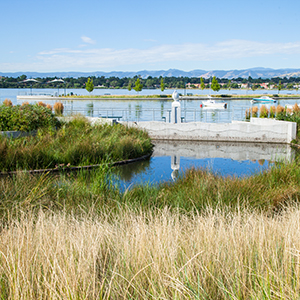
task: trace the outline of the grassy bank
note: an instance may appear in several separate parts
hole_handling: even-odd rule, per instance
[[[299,299],[300,281],[300,169],[298,159],[291,163],[274,165],[270,171],[244,178],[223,177],[201,170],[191,169],[174,183],[165,183],[158,186],[138,186],[120,193],[117,185],[112,180],[116,170],[104,163],[98,169],[53,175],[47,174],[35,175],[19,172],[15,175],[0,177],[0,299]],[[102,161],[120,157],[128,157],[151,149],[152,145],[144,132],[120,126],[97,126],[92,128],[84,119],[77,119],[56,132],[40,132],[36,138],[0,141],[12,147],[6,154],[6,158],[21,157],[21,152],[36,153],[32,149],[50,149],[58,159],[68,153],[81,153],[82,149],[88,151],[82,157],[87,161],[87,153],[97,153],[89,161],[98,157],[98,147],[103,141],[103,152]],[[24,148],[19,141],[26,141]],[[54,142],[46,144],[45,140]]]
[[[8,171],[22,169],[35,169],[54,168],[60,165],[69,165],[73,166],[94,164],[98,164],[104,161],[115,161],[139,157],[147,153],[151,153],[152,145],[147,133],[133,128],[128,128],[121,125],[112,126],[108,125],[100,125],[91,126],[85,118],[79,116],[57,130],[50,128],[39,130],[37,136],[15,139],[16,140],[0,137],[0,171]]]
[[[64,213],[39,212],[36,216],[28,214],[2,228],[0,243],[0,294],[2,299],[299,299],[300,277],[300,209],[295,207],[288,209],[279,216],[270,218],[263,214],[246,211],[227,214],[219,210],[207,209],[197,214],[184,214],[180,212],[171,212],[167,209],[156,212],[154,216],[152,211],[140,212],[125,209],[116,214],[112,214],[108,211],[96,215],[91,212],[77,217]]]

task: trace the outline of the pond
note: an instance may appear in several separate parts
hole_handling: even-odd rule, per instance
[[[268,170],[276,161],[292,161],[295,156],[295,152],[289,145],[275,144],[230,143],[218,142],[204,142],[154,141],[154,152],[150,160],[142,161],[117,167],[118,181],[118,185],[121,191],[131,188],[137,184],[144,184],[154,185],[163,182],[173,182],[187,170],[193,167],[205,169],[221,176],[227,176],[244,177]]]

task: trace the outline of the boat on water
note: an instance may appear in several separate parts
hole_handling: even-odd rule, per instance
[[[268,96],[262,96],[258,98],[253,98],[251,101],[251,103],[275,103],[278,101]]]
[[[219,101],[215,101],[215,100],[210,97],[212,96],[208,96],[208,100],[203,100],[202,102],[203,106],[213,108],[224,108],[226,109],[227,107],[227,103],[225,102]]]

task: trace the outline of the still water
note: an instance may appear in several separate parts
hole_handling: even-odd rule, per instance
[[[169,142],[165,143],[156,141],[153,155],[149,160],[118,167],[118,183],[122,191],[137,184],[156,184],[160,182],[173,181],[191,167],[203,168],[224,176],[233,176],[242,177],[265,171],[277,160],[292,161],[295,154],[288,145],[226,143],[204,142]],[[122,115],[122,120],[129,120],[148,121],[153,120],[160,121],[165,117],[168,122],[168,114],[171,108],[172,100],[162,100],[86,100],[62,101],[66,111],[79,112],[87,116],[112,115]],[[201,100],[181,100],[183,115],[186,121],[219,122],[231,122],[231,120],[244,120],[245,110],[252,105],[249,100],[228,100],[228,109],[224,110],[200,109]],[[17,95],[27,93],[52,95],[72,92],[79,95],[88,95],[87,91],[83,89],[41,89],[0,89],[0,103],[6,98],[12,99],[13,104],[20,104],[24,101],[17,101]],[[114,95],[133,95],[137,93],[126,90],[97,89],[93,91],[93,95],[103,95],[108,93]],[[218,94],[251,94],[253,91],[237,90],[221,90]],[[162,93],[158,90],[143,90],[140,95],[163,94],[171,94],[174,90],[167,90]],[[292,105],[300,101],[295,99],[279,100],[280,105]],[[188,90],[189,93],[206,95],[208,91],[196,90]],[[263,91],[254,91],[255,94],[275,93],[273,91]],[[299,91],[291,91],[291,93],[298,95]],[[54,104],[51,100],[47,101],[41,100],[47,103]],[[184,89],[177,92],[184,94]]]
[[[159,100],[112,100],[108,99],[102,100],[61,100],[65,107],[64,112],[65,115],[77,113],[93,117],[122,116],[121,121],[160,121],[164,120],[169,121],[172,102],[172,99],[167,100],[163,98]],[[226,109],[200,108],[202,100],[181,100],[182,112],[182,116],[186,122],[192,122],[199,121],[203,122],[224,123],[230,122],[233,120],[243,120],[245,117],[245,111],[252,106],[250,100],[226,100],[228,105]],[[21,89],[0,89],[0,103],[6,98],[12,99],[13,104],[21,104],[25,100],[17,100],[17,95],[31,94],[38,95],[51,95],[67,93],[72,93],[80,95],[86,95],[89,93],[84,89],[56,89]],[[135,91],[129,91],[125,89],[97,89],[93,91],[93,95],[102,95],[106,94],[117,95],[136,95]],[[222,90],[217,94],[247,94],[251,95],[254,91],[238,90]],[[160,90],[142,90],[139,95],[164,94],[171,94],[174,90],[167,90],[162,93]],[[293,105],[300,102],[300,101],[292,98],[287,100],[279,100],[277,104],[286,105]],[[189,93],[206,95],[208,91],[196,90],[188,90]],[[256,90],[255,94],[273,93],[276,91]],[[43,100],[41,96],[41,101],[53,105],[57,100]],[[300,91],[289,91],[289,93],[297,94]],[[181,90],[177,91],[183,94],[187,91]],[[40,100],[30,100],[31,104]]]
[[[188,169],[193,167],[197,168],[201,168],[226,177],[227,176],[244,177],[268,170],[273,165],[275,161],[293,161],[296,152],[287,145],[277,144],[228,143],[220,142],[172,142],[154,141],[154,152],[150,160],[143,161],[117,167],[118,181],[118,185],[121,191],[131,188],[137,184],[145,184],[154,185],[163,182],[173,182]]]

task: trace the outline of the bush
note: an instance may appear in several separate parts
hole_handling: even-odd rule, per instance
[[[45,107],[36,105],[27,104],[20,106],[21,105],[12,106],[0,105],[0,130],[3,131],[26,131],[26,132],[46,127],[56,127],[60,125],[59,121],[55,117],[51,110]]]

